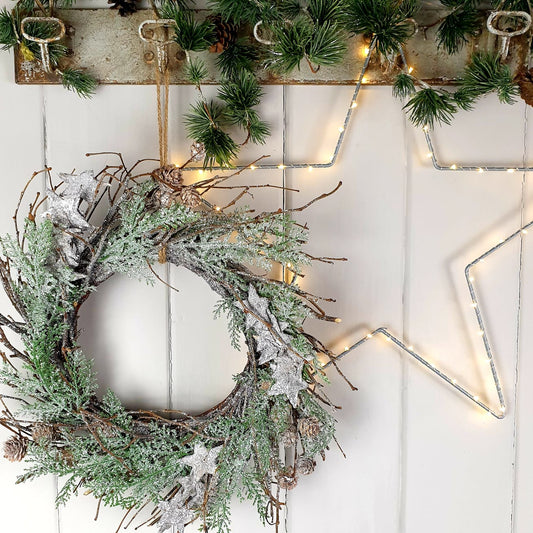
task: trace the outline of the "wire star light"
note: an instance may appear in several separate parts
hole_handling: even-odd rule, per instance
[[[533,226],[533,220],[526,224],[475,259],[466,266],[464,271],[467,285],[471,299],[471,305],[474,310],[479,329],[478,333],[482,338],[493,381],[498,397],[499,406],[495,408],[490,407],[487,403],[481,400],[479,396],[458,383],[457,379],[451,377],[437,367],[414,350],[413,346],[404,344],[405,342],[391,333],[384,327],[379,327],[357,341],[322,367],[326,368],[378,335],[383,335],[386,339],[394,344],[460,393],[496,418],[501,419],[505,418],[506,406],[503,391],[497,369],[495,360],[488,333],[485,327],[481,308],[474,284],[474,278],[471,271],[475,266],[519,236],[527,234],[529,229]]]

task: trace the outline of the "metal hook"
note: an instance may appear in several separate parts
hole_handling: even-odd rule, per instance
[[[148,43],[155,44],[157,53],[157,61],[159,72],[163,75],[168,67],[168,46],[175,40],[171,39],[158,39],[153,36],[151,37],[145,35],[145,29],[148,25],[165,28],[172,27],[176,27],[176,22],[172,19],[159,19],[155,20],[146,20],[139,25],[138,31],[140,39]]]
[[[53,42],[59,41],[64,37],[66,30],[64,23],[60,19],[53,17],[25,17],[21,23],[21,30],[23,37],[29,41],[38,43],[40,48],[42,64],[45,72],[50,73],[53,71],[51,66],[48,45]],[[32,22],[47,22],[58,25],[59,29],[59,33],[57,35],[47,38],[40,38],[29,35],[25,30],[25,25]]]
[[[527,32],[531,26],[532,18],[530,14],[524,11],[493,11],[489,16],[487,20],[487,27],[489,32],[501,38],[500,53],[502,60],[505,60],[508,54],[509,50],[510,39],[515,36],[521,35]],[[504,30],[500,30],[494,27],[494,23],[501,17],[503,16],[522,19],[524,22],[524,26],[517,30],[510,32]]]

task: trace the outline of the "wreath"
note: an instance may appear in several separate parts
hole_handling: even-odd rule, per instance
[[[248,208],[236,208],[237,201],[261,185],[231,186],[224,182],[242,171],[185,185],[181,168],[170,166],[135,175],[140,161],[128,169],[123,162],[97,173],[60,174],[61,182],[53,186],[49,170],[48,211],[37,215],[44,202],[38,196],[30,204],[23,230],[16,223],[27,185],[15,212],[15,234],[1,238],[0,275],[4,289],[21,319],[0,315],[0,340],[6,346],[0,380],[14,389],[13,395],[0,397],[3,407],[0,423],[14,433],[4,445],[5,458],[15,462],[26,458],[29,466],[18,482],[52,473],[64,480],[56,501],[63,504],[82,487],[106,505],[123,507],[131,522],[146,505],[156,505],[148,523],[164,531],[175,526],[180,533],[185,525],[198,519],[205,531],[230,531],[230,498],[235,495],[253,501],[263,522],[278,525],[284,490],[295,487],[299,476],[311,473],[334,437],[335,421],[329,410],[333,406],[321,389],[326,380],[319,358],[332,355],[317,339],[305,332],[303,325],[308,316],[336,322],[321,309],[318,298],[299,288],[297,281],[303,266],[314,260],[328,261],[332,258],[314,258],[302,250],[309,229],[292,219],[290,210],[256,214]],[[111,390],[98,397],[96,377],[78,342],[78,320],[83,302],[114,273],[154,281],[156,261],[182,266],[204,279],[220,298],[215,314],[227,313],[232,344],[237,346],[243,336],[248,355],[245,369],[235,377],[235,388],[223,402],[196,416],[179,411],[126,409]],[[225,207],[213,206],[204,195],[216,188],[237,189],[237,196]],[[283,265],[288,276],[284,282],[269,275],[274,265]],[[22,337],[24,348],[19,350],[6,335],[7,328]],[[300,211],[332,193],[325,193],[295,211]],[[290,462],[280,458],[287,447],[293,451]],[[17,401],[20,409],[11,411],[7,399]]]

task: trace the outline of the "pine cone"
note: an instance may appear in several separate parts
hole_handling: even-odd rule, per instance
[[[73,454],[71,450],[67,448],[61,448],[59,451],[60,456],[60,460],[64,461],[68,467],[72,467],[74,464],[74,458]]]
[[[153,199],[157,208],[162,207],[168,208],[169,207],[176,203],[180,195],[165,186],[160,186],[154,193]]]
[[[183,187],[180,197],[182,204],[189,208],[193,209],[199,206],[202,202],[201,197],[197,190],[193,186]]]
[[[35,442],[39,443],[52,441],[56,436],[56,431],[54,426],[44,423],[39,422],[33,425],[32,432],[32,437]]]
[[[204,144],[200,142],[195,142],[191,145],[190,152],[191,156],[191,160],[194,162],[198,162],[204,159],[206,152]]]
[[[307,437],[311,438],[315,437],[319,434],[321,429],[319,420],[315,417],[309,417],[307,418],[303,418],[298,421],[298,430],[301,435]]]
[[[4,457],[11,462],[18,462],[22,461],[25,456],[27,452],[28,444],[28,439],[24,437],[20,436],[13,436],[5,442],[3,447],[4,451]]]
[[[277,478],[279,487],[284,490],[291,490],[297,486],[297,479],[294,467],[288,467],[280,471]]]
[[[119,16],[127,16],[137,11],[136,0],[108,0],[108,4],[110,4],[112,9],[118,9]]]
[[[286,447],[290,447],[295,445],[297,441],[298,436],[297,433],[296,426],[292,425],[282,434],[281,439],[282,444]]]
[[[316,462],[312,459],[307,457],[300,457],[296,460],[296,468],[295,468],[297,475],[307,475],[311,474],[314,470],[316,466]]]
[[[228,48],[237,41],[238,26],[228,21],[224,21],[220,15],[210,16],[209,19],[213,24],[215,28],[215,40],[208,50],[212,53],[220,53]]]
[[[181,169],[180,169],[174,165],[168,165],[155,169],[151,174],[152,178],[157,181],[163,184],[176,191],[180,192],[183,184],[183,178]]]
[[[520,96],[528,105],[533,106],[533,68],[528,71],[521,72],[517,78],[517,82],[520,89]]]

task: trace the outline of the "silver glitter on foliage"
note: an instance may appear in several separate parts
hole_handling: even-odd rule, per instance
[[[180,460],[182,463],[191,467],[191,476],[198,482],[206,474],[214,474],[216,469],[216,464],[217,458],[223,446],[220,446],[207,450],[205,446],[201,443],[195,443],[194,452],[192,455],[185,457]]]
[[[298,392],[307,388],[307,384],[301,377],[303,365],[303,360],[296,361],[288,356],[283,356],[271,365],[274,367],[273,376],[276,381],[268,391],[268,395],[275,395],[284,394],[295,408],[298,404]]]
[[[179,493],[169,501],[163,501],[159,503],[159,507],[162,512],[161,518],[158,524],[159,528],[159,533],[163,532],[174,527],[178,533],[183,533],[185,525],[195,518],[195,513],[191,510],[183,506],[183,498]]]

